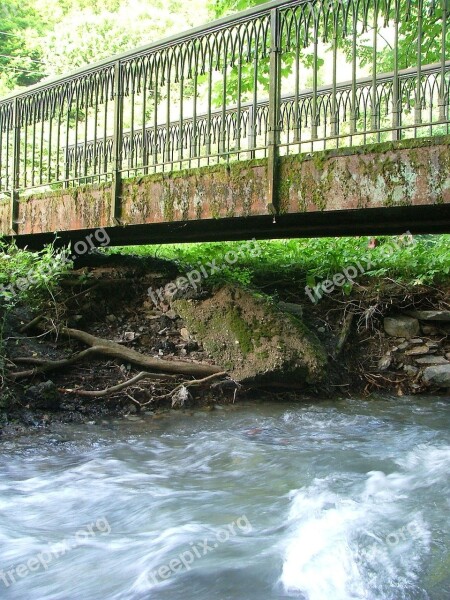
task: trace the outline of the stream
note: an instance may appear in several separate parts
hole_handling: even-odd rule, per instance
[[[254,402],[221,407],[212,411],[172,412],[143,416],[141,420],[111,420],[88,425],[60,425],[12,440],[0,441],[0,598],[6,600],[227,600],[267,600],[287,598],[310,600],[448,600],[450,596],[450,398],[385,397],[373,400],[341,399],[301,403],[283,402]]]

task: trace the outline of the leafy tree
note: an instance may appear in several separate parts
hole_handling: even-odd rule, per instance
[[[18,85],[23,86],[30,85],[39,81],[43,74],[43,66],[41,62],[41,53],[39,48],[35,43],[44,27],[34,6],[32,0],[2,0],[0,7],[0,87],[5,91]]]

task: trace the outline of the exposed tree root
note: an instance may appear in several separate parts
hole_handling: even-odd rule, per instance
[[[115,342],[97,337],[81,330],[64,327],[59,330],[62,335],[80,341],[89,346],[97,348],[97,353],[114,358],[118,358],[129,363],[154,371],[175,374],[189,375],[196,377],[204,377],[224,371],[218,366],[175,360],[177,361],[171,361],[145,356],[134,350],[125,347]]]
[[[122,360],[149,370],[160,372],[159,379],[173,379],[173,375],[184,375],[196,377],[207,377],[224,371],[219,367],[211,365],[179,361],[171,361],[145,356],[134,350],[127,348],[116,342],[94,336],[81,330],[63,327],[59,331],[62,335],[82,342],[91,347],[65,359],[55,360],[46,360],[41,358],[23,357],[15,359],[15,363],[34,365],[35,368],[17,372],[9,373],[9,377],[15,380],[29,378],[39,374],[67,367],[88,357],[94,355],[106,356]],[[26,328],[28,329],[39,324],[42,318],[35,318]],[[146,371],[146,377],[150,378],[150,373]]]

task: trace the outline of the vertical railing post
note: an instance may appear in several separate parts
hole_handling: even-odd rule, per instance
[[[255,153],[254,149],[256,144],[255,142],[256,138],[256,121],[254,109],[253,105],[249,105],[247,111],[248,109],[248,115],[247,138],[247,145],[249,152],[249,159],[255,159]]]
[[[439,91],[439,97],[438,101],[439,111],[439,121],[445,121],[447,117],[447,106],[448,100],[446,92],[446,44],[447,30],[448,0],[442,0],[442,27],[441,50],[441,67]]]
[[[400,108],[401,96],[399,76],[399,53],[398,46],[399,40],[400,10],[400,0],[396,0],[394,10],[394,42],[393,46],[394,56],[394,66],[392,89],[392,140],[395,141],[400,139],[400,132],[399,128],[400,124]]]
[[[11,187],[11,212],[10,229],[14,234],[18,234],[19,201],[18,195],[20,171],[20,126],[19,103],[19,99],[15,97],[13,107],[13,161]]]
[[[280,107],[281,85],[281,40],[280,13],[276,8],[271,11],[271,37],[270,62],[269,114],[268,149],[268,190],[267,199],[268,207],[271,212],[279,212],[277,187],[280,135]]]
[[[120,223],[121,209],[122,177],[121,169],[122,165],[123,139],[123,93],[121,79],[121,62],[117,61],[114,68],[114,120],[113,143],[113,170],[111,206],[111,218],[114,224]]]

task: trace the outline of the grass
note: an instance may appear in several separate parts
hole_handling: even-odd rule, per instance
[[[215,281],[234,281],[244,284],[256,283],[264,279],[288,279],[303,285],[312,285],[343,271],[347,267],[358,263],[363,267],[364,275],[373,278],[391,278],[409,285],[438,284],[450,279],[450,235],[423,235],[414,237],[406,236],[381,236],[376,239],[377,247],[369,247],[370,238],[365,236],[355,237],[276,240],[254,242],[250,249],[246,249],[245,242],[227,242],[192,244],[182,244],[117,248],[107,250],[112,253],[130,253],[141,256],[154,256],[175,260],[183,271],[188,271],[215,260],[218,265],[227,265],[209,278]],[[230,252],[239,252],[239,260],[234,264],[226,264],[225,256]]]

